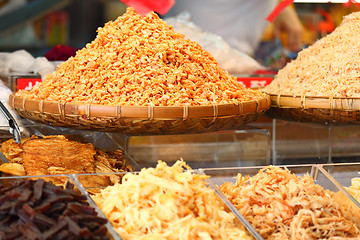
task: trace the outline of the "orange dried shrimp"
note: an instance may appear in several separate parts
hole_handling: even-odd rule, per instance
[[[150,13],[143,17],[129,7],[127,12],[116,20],[106,23],[103,28],[99,28],[97,37],[83,49],[77,51],[76,55],[60,65],[54,73],[46,76],[42,82],[29,91],[21,91],[16,94],[25,98],[41,100],[89,103],[110,105],[167,106],[200,105],[225,104],[264,98],[265,94],[258,91],[245,88],[235,78],[222,69],[210,53],[202,49],[198,43],[185,39],[183,34],[175,33],[172,26],[168,25],[154,13]]]

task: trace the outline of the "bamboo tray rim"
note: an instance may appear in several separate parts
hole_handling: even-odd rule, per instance
[[[339,110],[348,111],[356,111],[360,110],[360,97],[354,97],[352,98],[348,97],[344,98],[338,97],[313,96],[304,96],[306,95],[300,96],[287,95],[275,94],[269,94],[271,101],[271,107],[284,108],[290,108],[313,109],[315,108],[320,109]]]
[[[151,120],[188,119],[197,118],[210,118],[234,116],[257,112],[263,112],[270,108],[270,97],[267,93],[263,98],[256,100],[245,101],[232,104],[218,104],[198,106],[139,106],[117,105],[105,105],[86,103],[76,103],[40,100],[28,99],[17,96],[14,93],[9,96],[9,103],[11,107],[17,110],[26,111],[42,114],[58,115],[62,118],[68,117],[84,116],[88,118],[114,118],[118,119],[123,118],[146,119]]]

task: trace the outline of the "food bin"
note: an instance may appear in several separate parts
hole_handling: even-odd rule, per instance
[[[101,185],[99,179],[98,181],[99,176],[103,176],[116,177],[121,179],[126,173],[127,172],[122,172],[124,173],[111,173],[89,174],[74,174],[75,179],[77,183],[79,183],[82,187],[80,188],[84,194],[88,197],[88,202],[95,207],[99,208],[95,202],[92,198],[92,195],[97,193],[101,191],[101,190],[105,188],[105,186]],[[261,240],[263,239],[255,230],[245,219],[240,217],[235,213],[235,217],[239,219],[240,221],[248,231],[248,234],[257,240]],[[122,239],[116,232],[114,228],[111,230],[114,231],[113,235],[119,237],[116,239]],[[194,171],[195,174],[202,174],[197,170],[191,170],[189,171]],[[217,189],[212,187],[213,186],[208,186],[210,187],[217,191]],[[132,174],[138,174],[138,172],[132,172]],[[103,212],[100,216],[104,216]],[[222,197],[220,200],[223,201]]]
[[[295,173],[295,175],[299,176],[303,176],[307,174],[315,180],[314,183],[318,184],[324,188],[334,192],[342,191],[340,192],[346,192],[341,186],[324,171],[321,171],[321,166],[329,168],[331,166],[336,166],[334,165],[325,165],[307,164],[302,165],[279,165],[279,167],[289,169],[291,173]],[[206,175],[210,176],[210,181],[215,185],[219,186],[225,182],[231,182],[235,183],[237,174],[240,173],[244,175],[254,176],[261,169],[266,166],[260,166],[256,167],[244,167],[222,168],[203,168],[198,170]],[[353,176],[358,173],[353,171]],[[357,165],[360,167],[360,164]]]
[[[314,179],[314,183],[319,185],[323,187],[324,189],[332,191],[337,197],[341,197],[346,203],[346,210],[350,210],[350,215],[355,215],[360,214],[360,210],[359,206],[356,201],[352,198],[350,194],[343,189],[331,176],[318,165],[312,164],[307,165],[280,165],[277,167],[286,168],[297,176],[304,176],[306,173]],[[240,173],[244,176],[248,175],[252,177],[257,174],[262,167],[233,167],[231,168],[207,168],[199,169],[199,172],[208,176],[209,176],[208,182],[211,187],[217,188],[217,193],[229,207],[236,215],[242,217],[240,212],[227,198],[224,193],[222,193],[219,187],[226,182],[230,182],[235,183],[236,181],[237,174]],[[360,221],[356,221],[355,223],[359,223]]]
[[[91,213],[91,211],[86,206],[84,210],[79,209],[79,212],[75,213],[78,217],[79,214],[95,216],[106,219],[102,214],[98,207],[92,203],[86,192],[83,191],[83,188],[72,175],[61,174],[59,175],[52,175],[30,176],[14,176],[0,177],[0,185],[7,187],[15,182],[20,182],[24,181],[33,180],[38,181],[40,178],[46,182],[50,182],[62,188],[69,188],[72,184],[72,190],[65,190],[67,194],[69,191],[73,192],[74,195],[73,199],[81,198],[82,199],[75,202],[82,202],[91,207],[95,209],[95,213]],[[105,223],[108,239],[118,239],[116,235],[113,231],[109,222]],[[60,191],[60,194],[64,192],[51,188],[51,192],[58,194]],[[42,200],[43,202],[52,200],[50,199],[55,196],[51,195],[46,200]],[[87,217],[88,220],[80,220],[83,221],[91,221],[92,217]],[[58,200],[62,203],[67,200]],[[0,239],[2,234],[0,230]],[[37,208],[33,208],[38,212]],[[61,224],[59,221],[57,225]],[[44,195],[40,198],[43,199]],[[66,208],[69,209],[70,205]],[[70,200],[74,203],[75,201]],[[1,186],[0,190],[2,190]],[[36,194],[34,191],[34,195]],[[40,212],[43,210],[39,210]],[[35,190],[35,184],[34,187]]]

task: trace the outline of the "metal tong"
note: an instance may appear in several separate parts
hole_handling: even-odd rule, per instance
[[[0,100],[0,109],[3,114],[8,121],[10,128],[10,133],[12,133],[13,137],[15,141],[15,142],[19,144],[21,140],[21,132],[19,126],[11,114],[2,102]]]

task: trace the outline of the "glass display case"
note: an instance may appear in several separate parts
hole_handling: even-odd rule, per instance
[[[205,167],[248,166],[252,166],[267,165],[271,164],[271,138],[269,130],[244,125],[244,129],[195,134],[170,135],[134,136],[126,136],[119,134],[111,134],[115,142],[118,142],[142,167],[155,166],[158,160],[162,160],[171,164],[181,158],[193,168]]]

